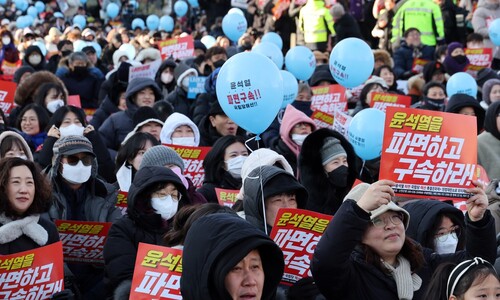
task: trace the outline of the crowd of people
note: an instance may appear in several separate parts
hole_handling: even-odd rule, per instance
[[[180,286],[183,299],[452,299],[500,299],[500,285],[496,235],[500,230],[500,50],[489,39],[488,27],[500,14],[500,0],[399,0],[333,1],[309,0],[237,1],[250,26],[237,42],[225,37],[222,22],[233,1],[189,1],[188,14],[177,16],[172,30],[150,30],[131,21],[157,13],[175,16],[173,1],[149,3],[141,1],[46,1],[30,24],[20,24],[27,10],[17,7],[21,1],[0,0],[0,86],[9,81],[16,83],[13,108],[0,111],[0,255],[12,254],[44,246],[60,241],[54,220],[112,222],[103,251],[105,265],[65,263],[65,290],[55,295],[54,299],[129,299],[139,242],[183,249],[183,268]],[[349,112],[352,116],[369,107],[375,91],[410,96],[413,108],[476,116],[478,161],[492,181],[488,182],[473,181],[465,214],[449,201],[395,197],[393,181],[379,177],[380,157],[364,162],[344,135],[330,128],[320,128],[311,117],[312,87],[337,84],[329,69],[329,54],[338,42],[350,37],[362,38],[372,47],[375,64],[371,77],[360,87],[346,90]],[[219,103],[216,91],[218,72],[232,55],[251,50],[268,31],[280,34],[283,54],[298,44],[308,47],[314,53],[316,68],[309,80],[299,80],[295,100],[280,111],[259,142],[250,139],[255,136],[229,118]],[[310,259],[312,277],[305,277],[291,286],[280,285],[285,260],[279,246],[269,237],[280,208],[304,209],[334,216]],[[447,95],[446,83],[453,74],[470,70],[465,49],[488,49],[492,52],[491,63],[474,74],[478,88],[476,97],[464,94]],[[188,176],[182,156],[166,145],[211,147],[203,162],[204,180],[199,185]],[[168,38],[193,36],[194,56],[182,59],[162,56],[158,43]],[[233,208],[219,205],[216,189],[240,190]],[[160,61],[155,76],[130,78],[132,68]],[[188,95],[190,78],[206,75],[204,91],[193,98]],[[127,193],[127,212],[123,215],[116,206],[119,191]],[[112,19],[105,11],[109,2],[119,5],[120,13]],[[79,106],[69,98],[79,95]],[[416,69],[415,61],[425,62]],[[215,39],[208,44],[206,35]]]

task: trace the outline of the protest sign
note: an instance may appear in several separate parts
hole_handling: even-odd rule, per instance
[[[188,99],[195,99],[198,94],[205,93],[205,82],[207,77],[201,76],[192,76],[189,78],[189,82],[187,96]]]
[[[0,69],[1,70],[3,74],[0,74],[0,80],[11,81],[13,80],[14,74],[21,65],[23,61],[19,60],[17,62],[11,63],[4,59],[1,64]],[[1,82],[0,85],[1,87]]]
[[[415,58],[412,65],[412,71],[416,73],[422,73],[423,71],[424,66],[430,61],[428,60],[427,60],[419,58]]]
[[[184,176],[190,179],[195,187],[201,187],[203,183],[205,170],[203,168],[203,162],[208,152],[210,151],[211,147],[193,147],[174,145],[165,145],[175,150],[184,161]]]
[[[338,132],[341,133],[344,137],[348,138],[348,128],[350,123],[352,119],[353,118],[346,113],[337,109],[334,112],[334,116],[333,129]]]
[[[158,70],[161,64],[162,60],[159,59],[147,64],[145,64],[140,66],[130,67],[129,72],[129,83],[132,79],[139,78],[149,78],[154,80],[155,78],[156,73]]]
[[[127,199],[128,195],[128,192],[123,191],[119,191],[117,197],[117,201],[115,206],[121,210],[122,215],[126,214],[127,209],[128,205]]]
[[[301,209],[284,208],[279,210],[270,236],[283,251],[285,263],[285,268],[281,284],[292,285],[303,277],[312,276],[310,269],[310,262],[316,246],[325,230],[332,218],[332,216]]]
[[[470,75],[475,79],[477,79],[478,72],[483,69],[485,68],[483,67],[470,64],[465,67],[464,72],[468,73]]]
[[[318,128],[332,128],[334,120],[334,116],[318,110],[314,110],[311,116],[311,118],[314,122]]]
[[[64,290],[64,271],[63,264],[62,243],[58,242],[46,246],[26,251],[8,255],[0,255],[0,299],[50,299],[53,294]]]
[[[333,116],[333,113],[336,108],[342,111],[347,111],[347,101],[345,95],[345,88],[339,85],[335,85],[323,86],[312,87],[311,90],[313,95],[311,99],[311,110],[318,110],[326,113]]]
[[[161,51],[161,55],[162,61],[172,56],[174,60],[186,58],[193,57],[194,53],[194,41],[192,36],[188,34],[188,36],[177,38],[168,39],[163,41],[158,41],[158,47]]]
[[[238,199],[236,197],[239,192],[239,190],[233,190],[227,189],[215,188],[216,195],[218,200],[218,203],[223,206],[225,206],[232,207]]]
[[[380,177],[395,181],[394,191],[399,195],[409,195],[416,197],[443,199],[456,198],[469,198],[470,194],[465,192],[465,188],[472,187],[477,159],[477,127],[475,117],[457,114],[406,108],[388,107],[386,113],[384,137],[381,162]]]
[[[466,56],[469,60],[470,65],[472,65],[484,68],[490,67],[492,62],[493,57],[493,53],[492,48],[488,48],[472,49],[468,48],[464,50]]]
[[[142,300],[159,299],[182,299],[180,292],[180,280],[182,272],[182,250],[143,243],[139,243],[130,294],[130,299]]]
[[[14,98],[15,92],[17,88],[17,84],[13,82],[7,81],[0,81],[0,107],[6,116],[8,116],[13,108],[14,106]]]
[[[387,107],[391,106],[398,107],[410,107],[411,103],[411,97],[403,95],[397,94],[377,92],[372,92],[370,102],[370,107],[381,110],[381,111],[385,112]]]
[[[81,102],[80,95],[69,95],[67,101],[67,105],[75,106],[76,107],[81,108]]]
[[[63,245],[64,262],[84,263],[104,264],[103,253],[103,249],[111,223],[107,223],[67,220],[54,220],[58,230],[60,239]]]

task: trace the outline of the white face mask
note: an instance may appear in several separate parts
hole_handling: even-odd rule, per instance
[[[183,79],[181,83],[181,87],[185,90],[187,91],[189,86],[189,80],[190,76],[183,78]]]
[[[230,159],[226,161],[227,167],[227,171],[235,178],[241,178],[241,169],[243,164],[247,158],[247,156],[243,156],[241,155]]]
[[[305,139],[308,135],[309,134],[292,134],[292,139],[297,145],[302,146],[303,143]]]
[[[171,83],[173,79],[173,75],[169,73],[162,73],[161,77],[161,81],[165,84],[167,84]]]
[[[193,137],[174,137],[176,138],[172,138],[172,144],[176,145],[189,146],[197,146],[195,142],[195,138]]]
[[[71,125],[64,127],[60,127],[59,129],[61,136],[61,138],[67,136],[74,135],[79,136],[83,136],[84,128],[85,127],[81,126],[75,124],[71,124]]]
[[[160,214],[163,219],[168,220],[172,218],[175,214],[177,211],[179,202],[173,200],[171,195],[169,195],[164,197],[160,198],[155,197],[151,198],[151,204],[158,214]]]
[[[51,113],[55,113],[56,110],[61,107],[64,106],[64,101],[61,99],[57,99],[52,101],[47,104],[47,110]]]
[[[9,37],[3,37],[2,40],[2,44],[5,45],[6,45],[10,44],[11,40]]]
[[[91,175],[91,170],[92,166],[84,166],[82,162],[83,161],[79,161],[77,165],[73,166],[64,163],[62,164],[63,166],[62,175],[64,179],[73,184],[80,184],[88,181]]]
[[[33,65],[37,65],[42,61],[42,57],[40,55],[36,54],[37,55],[31,55],[28,59],[29,63]]]
[[[439,238],[435,238],[435,249],[438,254],[442,254],[455,253],[457,245],[458,245],[458,238],[455,232],[453,232],[445,235]],[[446,240],[444,241],[440,241],[440,239]]]
[[[28,157],[27,156],[23,154],[24,155],[17,156],[20,158],[24,160],[28,160]]]

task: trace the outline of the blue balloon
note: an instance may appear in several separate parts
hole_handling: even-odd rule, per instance
[[[29,17],[24,15],[25,16],[19,16],[16,20],[16,24],[17,28],[23,29],[31,25]]]
[[[152,31],[158,29],[159,23],[159,18],[158,16],[153,14],[154,15],[149,15],[146,20],[146,24],[149,30]]]
[[[89,46],[92,46],[96,51],[97,58],[98,57],[100,57],[102,52],[102,48],[98,43],[94,41],[95,42],[87,42],[88,47]]]
[[[448,81],[446,87],[447,96],[450,97],[455,94],[466,94],[475,98],[477,97],[477,84],[473,77],[467,73],[463,72],[458,72],[451,76]]]
[[[491,23],[488,29],[489,37],[495,46],[500,46],[500,19],[497,18]]]
[[[185,16],[188,10],[188,4],[184,1],[177,1],[174,5],[174,10],[175,14],[179,17]]]
[[[289,72],[285,70],[281,70],[280,72],[282,77],[283,83],[283,89],[284,93],[283,96],[283,100],[281,108],[284,109],[287,105],[292,103],[296,98],[298,94],[298,83],[296,78]]]
[[[246,32],[247,28],[247,21],[245,17],[239,14],[234,13],[228,14],[224,16],[222,23],[222,28],[225,35],[233,42],[237,42],[240,37]]]
[[[255,52],[263,55],[267,57],[273,61],[280,70],[283,66],[283,54],[279,48],[274,44],[269,42],[261,42],[261,43],[252,48],[252,52]]]
[[[114,17],[118,16],[119,10],[119,6],[115,3],[109,3],[106,8],[106,11],[107,15],[111,18],[116,18]]]
[[[206,35],[202,37],[200,41],[204,44],[207,49],[212,47],[216,42],[216,40],[213,36],[207,35]]]
[[[366,42],[358,38],[347,38],[338,43],[334,48],[330,56],[329,63],[330,71],[334,79],[341,85],[347,88],[351,88],[359,86],[367,80],[373,72],[374,64],[374,56],[372,51]]]
[[[86,20],[84,16],[82,15],[75,15],[73,19],[73,24],[79,25],[80,29],[84,29],[86,25]]]
[[[159,30],[163,30],[167,32],[172,32],[174,28],[174,20],[171,16],[165,15],[166,16],[162,16],[159,21]]]
[[[82,51],[83,48],[87,46],[88,46],[87,42],[86,42],[82,40],[77,40],[73,42],[73,44],[74,52],[78,52]]]
[[[239,126],[248,131],[258,135],[265,131],[273,121],[277,114],[281,106],[283,97],[283,84],[279,70],[275,65],[270,62],[268,58],[260,54],[252,52],[244,52],[234,55],[224,63],[219,72],[216,84],[216,92],[218,100],[223,110],[229,118],[233,120]]]
[[[281,50],[282,50],[283,44],[282,38],[277,33],[273,32],[269,32],[265,34],[264,34],[261,40],[263,42],[270,42],[274,44]]]
[[[348,138],[358,156],[364,160],[370,160],[378,157],[381,155],[382,149],[384,129],[385,119],[385,113],[380,110],[372,108],[367,108],[356,114],[351,121],[348,130]]]
[[[23,12],[27,10],[29,6],[28,1],[24,0],[14,0],[15,5],[17,9],[23,11]]]
[[[80,0],[80,3],[83,5],[87,3],[87,0]]]
[[[8,0],[0,0],[0,5],[6,5],[7,1]]]
[[[286,69],[294,75],[297,79],[302,80],[307,80],[311,77],[314,72],[316,65],[316,60],[311,50],[304,46],[295,46],[288,51],[285,57],[285,61]]]
[[[128,3],[133,5],[135,9],[139,8],[139,6],[138,2],[134,1],[136,0],[132,0]]]
[[[35,7],[38,11],[38,13],[42,13],[45,9],[45,4],[41,1],[37,1],[36,0]]]
[[[27,10],[27,15],[29,15],[33,17],[34,18],[36,18],[38,15],[38,9],[36,7],[32,6],[30,6]]]
[[[198,8],[199,6],[198,0],[188,0],[189,5],[194,8]]]
[[[145,25],[144,21],[140,18],[135,18],[132,22],[131,26],[134,31],[137,27],[138,27],[142,29],[143,30],[145,29]]]

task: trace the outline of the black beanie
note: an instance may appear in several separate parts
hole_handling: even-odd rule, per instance
[[[500,139],[500,133],[498,129],[497,122],[497,117],[500,112],[500,101],[499,101],[492,103],[488,108],[485,119],[485,131],[486,131],[490,133],[498,139]]]
[[[160,120],[159,116],[153,108],[148,106],[144,106],[142,107],[141,107],[135,112],[133,116],[133,120],[134,126],[136,126],[141,123],[147,120],[151,119],[155,119]]]

